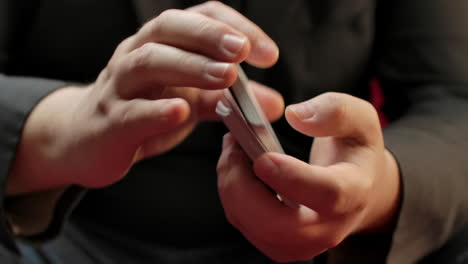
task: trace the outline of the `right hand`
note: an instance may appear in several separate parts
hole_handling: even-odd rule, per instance
[[[209,2],[186,10],[168,10],[147,23],[134,35],[123,41],[117,48],[112,57],[95,82],[85,87],[67,87],[59,90],[46,97],[34,108],[25,125],[15,162],[10,175],[7,187],[7,194],[18,194],[72,184],[77,184],[88,187],[104,187],[122,178],[135,161],[167,151],[183,140],[199,121],[216,119],[215,105],[222,93],[220,89],[230,86],[237,76],[236,64],[245,60],[255,66],[268,67],[274,64],[278,57],[278,49],[274,42],[257,26],[231,8],[217,2]],[[260,102],[270,119],[278,118],[282,114],[283,104],[281,96],[272,90],[251,82]]]

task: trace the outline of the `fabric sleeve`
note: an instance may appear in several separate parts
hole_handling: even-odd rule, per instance
[[[368,238],[353,236],[336,249],[331,251],[331,263],[415,263],[441,246],[468,222],[468,196],[466,192],[468,181],[468,0],[452,0],[448,1],[432,0],[416,1],[394,0],[382,2],[377,27],[377,43],[375,57],[376,75],[380,80],[385,96],[384,111],[393,122],[384,132],[386,146],[395,156],[400,166],[402,185],[402,202],[397,224],[393,234],[385,234]]]

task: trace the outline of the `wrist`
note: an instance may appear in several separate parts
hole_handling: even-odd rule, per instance
[[[63,87],[53,92],[41,100],[33,109],[25,122],[16,153],[14,162],[10,171],[7,183],[6,190],[7,195],[21,194],[43,190],[61,186],[65,186],[74,183],[73,179],[63,172],[63,165],[60,161],[62,151],[60,147],[62,140],[63,132],[66,128],[71,118],[70,114],[84,93],[86,89],[75,87]]]
[[[398,164],[396,160],[390,152],[385,149],[384,158],[385,161],[383,166],[385,170],[384,170],[379,179],[374,191],[373,201],[365,221],[363,221],[364,225],[359,232],[364,233],[380,233],[391,232],[394,228],[398,219],[399,211],[401,200],[400,175]]]

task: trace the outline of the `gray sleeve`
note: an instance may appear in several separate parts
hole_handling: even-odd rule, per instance
[[[462,0],[440,1],[436,0],[410,1],[399,0],[393,2],[386,25],[388,34],[381,40],[388,44],[382,51],[378,66],[380,76],[388,105],[406,104],[402,117],[396,117],[392,125],[384,131],[386,145],[394,154],[400,165],[402,180],[403,200],[399,217],[388,258],[389,263],[414,263],[441,246],[452,236],[468,223],[468,196],[466,190],[468,183],[468,32],[468,1]]]
[[[336,249],[331,251],[332,263],[415,263],[441,246],[468,223],[468,196],[466,190],[468,183],[468,2],[464,0],[420,0],[414,1],[395,0],[382,2],[380,7],[382,16],[378,18],[376,55],[376,75],[380,80],[385,96],[384,110],[393,122],[384,132],[386,146],[394,154],[400,166],[403,196],[399,217],[393,234],[370,237],[351,237]]]

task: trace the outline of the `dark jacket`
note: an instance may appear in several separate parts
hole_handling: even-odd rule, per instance
[[[385,103],[382,110],[392,123],[384,130],[386,147],[397,157],[401,170],[403,197],[398,222],[394,233],[367,237],[351,237],[330,254],[337,263],[379,263],[386,259],[391,263],[413,263],[441,246],[468,222],[468,196],[465,189],[468,184],[468,26],[468,1],[464,0],[356,0],[298,0],[284,1],[257,0],[253,1],[227,1],[266,31],[280,46],[280,60],[273,68],[265,70],[246,67],[248,77],[275,88],[283,94],[287,104],[303,101],[327,91],[345,92],[368,100],[370,79],[378,78],[384,93]],[[70,1],[25,1],[1,0],[0,9],[0,69],[5,75],[0,77],[0,181],[4,186],[13,160],[25,118],[41,98],[67,82],[84,83],[93,81],[109,59],[116,45],[127,36],[135,32],[142,21],[168,7],[182,8],[199,1],[132,1],[93,0]],[[137,164],[123,181],[104,189],[91,191],[85,196],[70,218],[75,223],[90,221],[99,222],[152,243],[173,245],[179,248],[208,245],[229,241],[233,243],[248,243],[226,222],[216,191],[215,167],[220,151],[221,136],[227,131],[220,123],[202,124],[181,146],[168,153]],[[306,160],[311,140],[294,131],[282,119],[274,127],[287,153]],[[16,209],[4,200],[0,207],[0,242],[13,249],[7,215]],[[54,223],[45,233],[51,237],[58,229]],[[69,200],[77,197],[75,190]],[[65,211],[57,207],[62,217]]]

